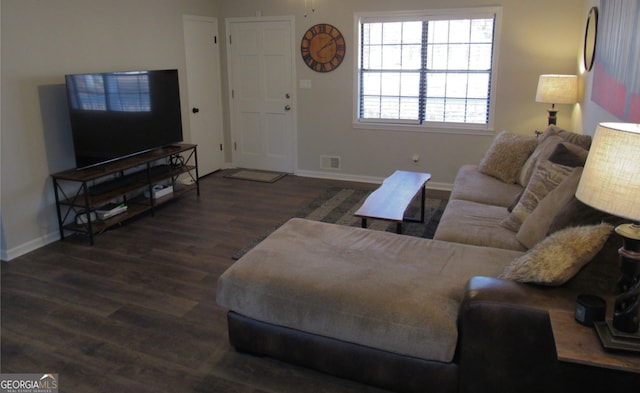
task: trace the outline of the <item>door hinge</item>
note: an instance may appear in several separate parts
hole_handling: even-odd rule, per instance
[[[238,143],[234,142],[234,151],[237,151],[237,144]]]
[[[214,44],[217,44],[217,36],[214,35]]]
[[[232,37],[233,36],[229,35],[229,45],[233,44],[232,43]]]
[[[223,144],[220,144],[219,147],[220,151],[223,151]]]
[[[233,89],[231,91],[232,99],[236,98],[235,97],[235,93]]]

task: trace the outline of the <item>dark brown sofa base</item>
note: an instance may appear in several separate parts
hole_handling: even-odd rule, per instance
[[[548,312],[543,306],[567,308],[573,307],[575,296],[570,293],[562,293],[563,289],[539,287],[488,277],[473,277],[467,285],[458,321],[460,333],[458,344],[458,359],[460,370],[460,393],[501,392],[536,393],[562,393],[613,392],[626,393],[640,386],[640,374],[595,367],[560,361],[557,358],[555,342]]]
[[[348,379],[398,392],[444,392],[477,393],[512,392],[525,393],[614,392],[627,393],[640,386],[640,374],[586,366],[558,361],[548,313],[538,305],[555,303],[560,299],[556,290],[535,287],[489,277],[473,277],[466,286],[458,322],[460,335],[456,357],[452,363],[434,362],[396,354],[258,321],[230,311],[227,316],[230,342],[238,351],[260,356],[266,356]]]
[[[336,376],[387,389],[398,392],[458,392],[458,366],[454,363],[449,364],[424,360],[379,350],[258,321],[233,312],[228,312],[228,326],[230,342],[238,351],[260,356],[267,356],[290,363],[310,368]]]

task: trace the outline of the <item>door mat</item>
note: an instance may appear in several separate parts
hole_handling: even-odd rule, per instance
[[[245,180],[261,182],[271,183],[275,182],[288,174],[284,173],[258,170],[241,169],[235,172],[224,176],[226,178]]]

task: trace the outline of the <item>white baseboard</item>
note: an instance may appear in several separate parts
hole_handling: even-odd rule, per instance
[[[302,170],[297,170],[295,175],[303,177],[319,178],[323,179],[347,181],[359,182],[376,184],[380,184],[383,182],[384,178],[348,174],[331,172],[312,171]],[[429,181],[426,188],[435,190],[450,191],[452,190],[452,183],[441,183]]]
[[[56,232],[47,234],[38,238],[32,240],[15,247],[8,250],[2,250],[1,256],[1,260],[4,262],[12,261],[11,260],[36,250],[49,244],[60,240],[60,234],[56,230]]]
[[[302,170],[297,170],[295,173],[296,176],[315,178],[334,180],[349,181],[366,183],[381,184],[384,178],[375,177],[331,172],[312,171]]]
[[[60,234],[56,231],[30,241],[8,250],[4,249],[0,250],[0,259],[7,262],[11,260],[40,248],[56,241],[60,240]],[[297,170],[295,175],[303,177],[317,178],[333,180],[349,181],[376,184],[381,184],[385,178],[340,173],[302,170]],[[427,189],[450,191],[452,190],[452,184],[446,183],[440,183],[429,181],[427,184]]]

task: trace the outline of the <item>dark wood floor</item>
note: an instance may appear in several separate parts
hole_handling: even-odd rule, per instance
[[[265,358],[258,358],[237,353],[229,346],[226,328],[225,310],[215,304],[216,281],[220,274],[234,262],[231,257],[236,251],[301,209],[329,186],[354,186],[373,189],[375,185],[288,176],[272,184],[227,179],[219,172],[202,178],[200,198],[193,193],[162,207],[154,217],[146,216],[117,229],[99,235],[93,247],[88,246],[86,239],[77,236],[47,246],[1,266],[1,372],[6,373],[59,373],[61,392],[380,392],[373,388]]]

